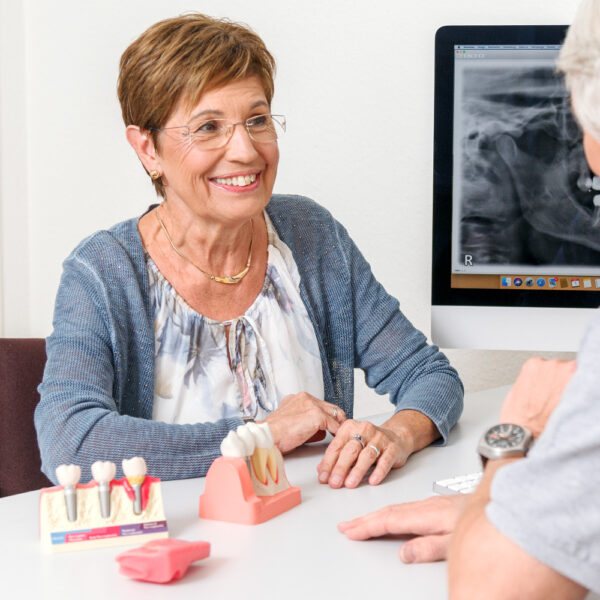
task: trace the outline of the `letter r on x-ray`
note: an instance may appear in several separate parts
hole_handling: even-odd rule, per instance
[[[465,254],[464,257],[464,266],[473,266],[472,261],[472,255]]]

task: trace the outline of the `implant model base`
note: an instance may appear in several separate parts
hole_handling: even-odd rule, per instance
[[[271,495],[256,495],[255,484],[250,474],[246,460],[240,457],[221,457],[215,460],[207,473],[204,492],[200,498],[199,509],[199,514],[201,518],[253,525],[264,522],[280,514],[297,505],[301,502],[301,492],[299,488],[290,486]],[[287,480],[283,471],[281,462],[279,478]]]
[[[77,517],[75,521],[69,521],[65,505],[63,487],[42,488],[40,496],[40,535],[42,547],[46,552],[56,553],[110,546],[135,545],[156,539],[169,537],[163,506],[160,479],[146,477],[141,490],[144,502],[141,514],[135,514],[132,491],[126,479],[110,481],[110,514],[106,519],[102,515],[102,508],[98,491],[98,483],[92,480],[87,484],[76,484]]]

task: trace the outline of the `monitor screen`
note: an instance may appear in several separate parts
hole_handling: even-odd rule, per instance
[[[583,154],[582,136],[571,112],[569,97],[555,64],[567,26],[452,26],[439,29],[436,36],[433,258],[432,281],[432,339],[442,347],[495,348],[541,350],[575,350],[592,311],[600,303],[600,179],[592,174]]]

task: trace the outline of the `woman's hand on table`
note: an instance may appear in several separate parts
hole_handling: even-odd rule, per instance
[[[431,497],[425,500],[389,506],[380,510],[352,520],[338,524],[338,530],[352,540],[361,540],[388,535],[406,535],[415,537],[404,543],[399,550],[399,558],[406,563],[420,563],[446,560],[450,537],[459,517],[470,496],[466,494]]]
[[[397,435],[392,431],[383,427],[378,427],[369,422],[361,422],[354,420],[347,420],[341,426],[334,438],[330,443],[323,458],[317,469],[320,483],[327,483],[334,488],[345,486],[350,488],[357,487],[371,467],[375,467],[369,478],[369,483],[375,485],[381,482],[392,468],[396,468],[404,465],[412,450],[412,444],[408,438]]]
[[[284,397],[278,408],[269,415],[265,420],[269,425],[276,445],[282,453],[288,452],[308,441],[320,432],[330,431],[334,436],[346,418],[344,411],[335,405],[318,399],[308,393],[302,392]]]
[[[403,466],[412,453],[426,446],[439,436],[437,428],[424,414],[411,410],[405,410],[397,413],[381,426],[376,426],[367,421],[362,422],[350,419],[341,424],[334,438],[329,445],[321,462],[317,467],[319,482],[329,484],[333,489],[345,486],[349,488],[357,487],[370,468],[374,468],[368,479],[370,485],[378,485],[387,475],[391,469]]]

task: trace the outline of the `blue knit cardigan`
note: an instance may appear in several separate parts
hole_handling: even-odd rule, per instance
[[[219,453],[219,444],[229,431],[243,424],[240,418],[227,418],[214,423],[178,425],[152,421],[154,389],[154,342],[153,319],[143,247],[135,218],[89,236],[66,259],[55,305],[53,332],[47,340],[47,361],[35,418],[44,474],[55,481],[55,468],[62,463],[75,463],[82,467],[82,482],[91,478],[91,464],[97,460],[113,460],[120,476],[122,459],[137,455],[145,457],[149,473],[165,480],[203,476]],[[375,279],[368,264],[342,226],[324,208],[304,197],[274,195],[266,209],[279,235],[292,251],[301,277],[300,294],[313,323],[322,359],[325,400],[341,407],[349,417],[353,415],[354,367],[364,369],[367,384],[381,394],[388,394],[396,410],[417,409],[432,419],[444,440],[462,412],[463,389],[456,372],[436,346],[428,345],[425,338],[400,312],[398,303]]]

